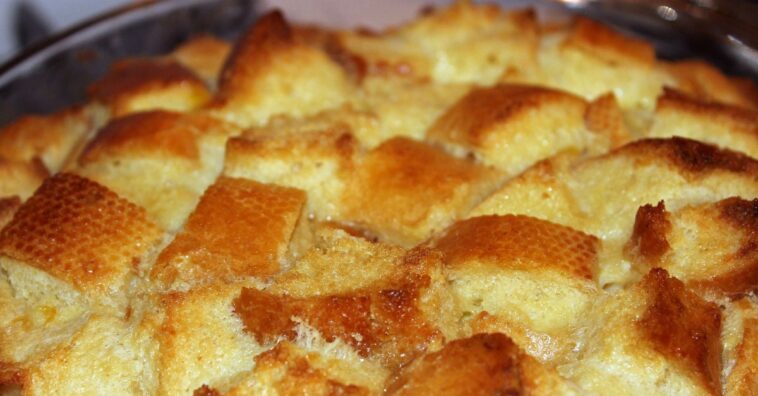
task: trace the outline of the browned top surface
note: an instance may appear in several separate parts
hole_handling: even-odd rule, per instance
[[[153,270],[152,277],[168,283],[178,279],[194,282],[229,279],[241,276],[271,276],[279,270],[279,265],[305,200],[305,194],[300,190],[272,185],[263,184],[250,180],[222,177],[206,191],[195,210],[190,216],[184,229],[160,255]]]
[[[663,95],[658,98],[656,109],[659,111],[680,111],[723,122],[732,130],[749,134],[758,138],[758,111],[753,110],[731,105],[705,100],[701,97],[695,97],[687,95],[673,89],[666,88]]]
[[[224,64],[231,51],[231,44],[210,35],[204,34],[195,37],[184,43],[172,53],[172,57],[179,61],[183,65],[195,73],[208,81],[216,81]]]
[[[670,277],[664,269],[653,269],[643,279],[641,284],[648,296],[648,307],[636,324],[644,340],[651,344],[653,348],[682,370],[688,376],[716,394],[720,393],[721,355],[721,314],[717,305],[705,301],[687,289],[681,281]]]
[[[591,280],[597,261],[597,255],[601,242],[595,237],[571,228],[526,216],[518,215],[493,216],[473,217],[456,223],[434,242],[435,246],[444,253],[446,262],[453,267],[463,266],[473,261],[486,261],[502,267],[523,270],[555,269],[570,276]]]
[[[585,18],[578,18],[573,30],[567,40],[566,44],[600,57],[612,65],[621,66],[619,63],[630,61],[645,64],[652,64],[655,60],[654,48],[648,43],[644,41],[625,36],[604,25]]]
[[[272,385],[280,395],[338,395],[342,396],[355,395],[370,395],[368,389],[349,384],[345,384],[329,377],[328,373],[312,365],[304,353],[297,353],[292,345],[286,341],[278,344],[272,349],[256,357],[255,372],[264,372],[270,370],[275,370],[284,373]]]
[[[356,349],[361,355],[376,357],[389,366],[395,367],[423,351],[429,343],[442,337],[438,329],[425,319],[419,307],[422,290],[430,286],[430,277],[418,271],[426,259],[424,251],[413,251],[404,260],[405,271],[394,280],[350,293],[297,298],[246,288],[234,302],[234,310],[241,318],[247,331],[260,342],[270,342],[281,336],[290,339],[294,339],[296,322],[292,318],[297,318],[318,330],[328,342],[338,338]]]
[[[89,143],[79,160],[84,164],[121,155],[132,155],[136,156],[155,155],[184,158],[191,160],[198,160],[199,152],[197,141],[197,137],[210,129],[214,129],[220,122],[208,117],[184,115],[180,113],[165,111],[150,111],[125,116],[114,120],[101,129],[93,140]]]
[[[17,196],[8,197],[0,198],[0,229],[6,225],[10,221],[17,210],[21,205],[21,199]]]
[[[147,218],[144,210],[129,202],[97,183],[71,174],[63,173],[48,179],[27,202],[19,208],[14,218],[0,234],[0,253],[45,271],[85,291],[96,294],[109,292],[108,288],[121,285],[124,275],[137,267],[142,257],[163,233]]]
[[[205,90],[205,84],[193,73],[175,61],[141,58],[133,58],[116,62],[104,77],[89,87],[88,92],[90,98],[107,103],[116,101],[123,96],[128,96],[147,90],[158,89],[179,84],[187,84]]]
[[[608,155],[631,155],[640,162],[650,162],[664,160],[679,168],[683,173],[695,176],[719,170],[745,174],[754,178],[758,177],[758,161],[746,155],[693,140],[679,137],[674,137],[665,139],[644,139],[633,142],[609,153]]]
[[[320,157],[327,157],[339,159],[344,163],[350,162],[357,149],[358,143],[347,127],[335,126],[324,130],[302,131],[286,133],[282,130],[277,130],[272,134],[257,134],[255,130],[247,130],[242,137],[230,139],[227,144],[227,162],[235,163],[247,157],[262,158],[295,156],[303,158]]]
[[[81,131],[71,126],[75,124],[86,126],[90,121],[85,115],[82,107],[74,107],[48,116],[27,115],[20,118],[0,129],[0,156],[8,159],[29,161],[36,157],[41,158],[43,154],[52,150],[66,150],[68,146],[81,138]]]
[[[683,90],[700,99],[710,101],[716,101],[738,106],[749,109],[758,110],[758,99],[755,95],[755,86],[752,80],[742,81],[735,79],[730,79],[713,66],[700,60],[687,60],[670,63],[667,67],[678,81],[677,89]]]
[[[591,102],[587,108],[585,115],[585,122],[588,129],[593,132],[607,136],[610,139],[611,147],[618,147],[632,139],[624,120],[624,115],[615,97],[612,93],[608,93],[597,98]]]
[[[430,211],[436,206],[443,207],[449,204],[457,189],[468,186],[475,190],[478,185],[492,179],[495,174],[491,170],[477,165],[472,162],[454,157],[431,145],[405,138],[394,138],[385,142],[366,155],[363,162],[358,168],[350,186],[346,199],[350,214],[353,218],[379,227],[394,228],[401,226],[416,226],[425,221]],[[450,207],[449,211],[452,217],[458,211],[467,209]]]
[[[522,377],[521,359],[525,358],[514,343],[506,336],[499,333],[493,334],[478,334],[469,338],[452,341],[439,351],[425,355],[401,370],[388,387],[388,395],[429,395],[433,394],[458,395],[522,395],[526,393]]]
[[[758,290],[758,199],[748,200],[735,197],[718,202],[719,217],[734,227],[733,236],[740,239],[740,248],[731,258],[734,262],[724,266],[724,273],[711,279],[700,280],[692,283],[698,286],[704,286],[708,288],[714,288],[729,295],[739,295],[753,291]]]
[[[267,66],[271,57],[277,52],[294,44],[293,32],[279,11],[274,11],[260,18],[253,27],[246,32],[237,42],[222,70],[219,80],[219,96],[223,101],[246,87],[247,83],[257,75]]]
[[[649,265],[653,265],[671,248],[667,240],[667,235],[671,228],[664,202],[660,201],[655,207],[649,204],[640,207],[637,212],[632,235],[625,248],[628,253],[638,255],[643,261]]]
[[[474,89],[461,99],[441,117],[434,124],[429,131],[429,137],[443,137],[452,141],[473,146],[481,146],[495,127],[510,120],[533,113],[548,104],[559,104],[565,107],[566,111],[572,111],[578,107],[579,112],[584,112],[584,101],[580,98],[568,93],[538,86],[520,85],[501,85],[491,87]]]

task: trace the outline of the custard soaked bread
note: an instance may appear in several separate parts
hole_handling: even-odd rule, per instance
[[[47,116],[28,115],[0,129],[0,394],[266,395],[473,395],[758,394],[758,93],[751,82],[727,76],[702,61],[658,61],[651,45],[584,18],[547,26],[532,10],[504,11],[495,6],[460,2],[424,13],[410,23],[378,33],[292,25],[278,12],[265,15],[233,44],[208,36],[195,37],[163,57],[120,60],[90,89],[88,102]]]

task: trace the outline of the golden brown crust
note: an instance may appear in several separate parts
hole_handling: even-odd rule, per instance
[[[218,92],[208,109],[214,114],[241,125],[248,126],[265,124],[270,117],[281,114],[298,116],[311,115],[328,108],[335,107],[343,103],[351,85],[345,72],[324,50],[296,40],[292,29],[277,10],[263,16],[238,41],[221,73]]]
[[[8,224],[17,210],[21,205],[21,199],[17,196],[10,197],[0,198],[0,230],[7,224]]]
[[[521,361],[528,359],[508,337],[499,333],[492,334],[478,334],[468,338],[449,342],[442,350],[425,355],[401,370],[387,387],[387,395],[425,395],[437,393],[444,389],[445,395],[523,395],[528,394],[524,369]]]
[[[632,235],[625,248],[626,253],[637,257],[648,265],[654,265],[671,248],[667,240],[667,235],[671,228],[671,222],[669,221],[664,202],[660,201],[655,207],[649,204],[640,207],[637,212]]]
[[[714,289],[732,296],[738,295],[758,289],[758,198],[749,201],[738,198],[732,198],[721,201],[717,205],[721,218],[732,225],[734,229],[743,234],[735,238],[740,238],[740,248],[734,255],[733,260],[738,264],[731,268],[724,266],[726,271],[709,279],[690,281],[693,286],[708,289]]]
[[[234,310],[241,318],[246,330],[260,342],[270,342],[280,337],[293,340],[298,320],[318,330],[327,343],[339,339],[354,348],[359,354],[377,359],[389,368],[395,368],[427,349],[430,344],[439,342],[443,338],[439,329],[428,321],[420,307],[424,290],[431,286],[431,277],[423,272],[432,253],[426,249],[415,249],[405,256],[399,273],[383,282],[350,292],[331,294],[319,294],[307,297],[291,297],[245,287],[234,303]]]
[[[653,269],[642,281],[642,287],[646,290],[649,300],[646,310],[636,325],[644,340],[650,344],[652,348],[675,364],[689,376],[715,394],[720,393],[721,360],[721,345],[720,341],[721,327],[721,314],[717,305],[705,301],[686,289],[683,283],[675,278],[671,278],[664,269]]]
[[[429,286],[409,283],[394,288],[332,296],[297,298],[273,295],[246,287],[234,303],[235,311],[241,318],[247,330],[260,342],[271,342],[281,337],[292,340],[296,335],[294,317],[318,330],[327,343],[339,339],[351,346],[362,356],[374,356],[392,368],[401,364],[425,349],[429,343],[441,337],[439,331],[424,319],[418,307],[419,288]]]
[[[753,92],[754,88],[752,81],[740,81],[736,79],[731,79],[709,64],[699,60],[676,61],[666,66],[677,80],[677,88],[706,101],[714,101],[737,106],[749,109],[758,110],[758,101]]]
[[[275,11],[264,16],[258,20],[252,29],[248,30],[233,49],[225,65],[219,78],[219,93],[221,98],[226,98],[232,95],[260,72],[259,69],[266,65],[266,58],[272,56],[283,47],[290,46],[293,42],[293,35],[291,29],[285,20],[281,12]]]
[[[173,51],[170,56],[200,77],[211,86],[215,86],[224,63],[228,57],[231,51],[231,45],[220,39],[208,34],[201,34],[192,38],[185,42]]]
[[[673,137],[669,139],[644,139],[633,142],[609,153],[608,155],[629,154],[634,155],[637,160],[644,161],[657,161],[662,159],[677,167],[683,174],[695,177],[717,171],[725,171],[744,174],[749,177],[758,178],[758,161],[746,155],[726,149],[720,148],[693,140],[679,137]]]
[[[106,104],[110,109],[112,116],[121,116],[132,112],[157,108],[163,108],[181,110],[187,110],[199,107],[209,99],[210,94],[204,83],[193,73],[174,61],[168,60],[144,59],[135,58],[117,62],[111,66],[109,73],[100,80],[89,87],[88,94],[92,100]]]
[[[585,122],[589,130],[604,136],[608,138],[610,142],[610,148],[620,147],[633,139],[624,121],[624,115],[615,97],[612,93],[608,93],[597,98],[590,103],[585,114]]]
[[[656,112],[667,111],[681,112],[702,117],[705,119],[715,119],[722,123],[728,124],[729,129],[736,132],[758,137],[758,111],[743,108],[732,105],[716,102],[703,100],[702,97],[691,96],[670,88],[666,88],[663,95],[658,98],[656,108]]]
[[[215,389],[210,387],[206,384],[199,388],[193,391],[193,396],[222,396],[222,393]]]
[[[273,384],[273,388],[281,395],[311,394],[348,396],[355,395],[369,395],[369,390],[356,385],[342,383],[329,377],[325,371],[315,367],[310,363],[307,356],[299,356],[292,351],[285,342],[279,344],[271,350],[256,356],[256,371],[277,370],[283,370],[279,381]]]
[[[529,116],[540,108],[549,104],[559,104],[567,111],[577,105],[581,108],[580,113],[584,111],[584,100],[571,94],[537,86],[519,85],[504,85],[500,84],[493,87],[474,89],[461,99],[439,119],[431,128],[428,134],[431,138],[441,138],[470,147],[478,147],[484,144],[495,126],[502,123],[506,123],[515,118]]]
[[[456,158],[431,145],[405,138],[393,138],[368,153],[356,170],[356,174],[349,185],[345,200],[345,217],[367,227],[389,241],[405,245],[417,243],[429,236],[432,231],[442,229],[454,218],[467,211],[494,187],[497,177],[496,172],[466,160]],[[430,218],[441,210],[440,220],[432,222]]]
[[[445,254],[445,260],[448,265],[455,266],[474,261],[482,261],[512,269],[535,270],[542,268],[556,270],[569,276],[592,281],[601,242],[596,237],[556,224],[526,216],[514,215],[504,216],[487,216],[475,217],[455,223],[433,242],[434,246]]]
[[[30,199],[19,208],[13,219],[0,233],[0,254],[40,269],[72,285],[76,288],[92,296],[101,296],[106,299],[126,285],[127,275],[135,273],[141,265],[141,258],[162,235],[162,231],[146,217],[144,210],[119,197],[114,193],[91,181],[71,174],[63,173],[48,179]]]
[[[15,161],[30,162],[36,159],[43,161],[47,169],[52,172],[58,171],[69,153],[86,135],[93,126],[94,120],[84,107],[73,107],[48,116],[27,115],[0,129],[0,157]]]
[[[743,329],[742,341],[737,348],[737,353],[735,358],[736,362],[729,375],[726,379],[726,395],[754,395],[758,390],[758,319],[752,317],[745,320],[743,324]]]
[[[79,159],[80,164],[85,165],[89,163],[126,154],[137,156],[155,154],[182,158],[194,161],[198,160],[199,150],[196,137],[218,121],[209,119],[204,123],[191,124],[183,121],[183,117],[188,117],[179,113],[159,110],[132,114],[114,120],[101,129],[84,150]],[[202,120],[201,116],[194,116],[198,120]]]
[[[305,195],[302,191],[273,185],[267,185],[249,180],[221,177],[206,192],[189,218],[183,230],[159,256],[150,277],[168,286],[176,282],[188,282],[192,284],[219,281],[228,281],[245,276],[266,277],[278,272],[291,236],[305,200]]]
[[[0,157],[0,196],[6,196],[17,195],[23,200],[32,195],[35,191],[49,175],[49,173],[42,161],[36,158],[30,161],[22,161],[10,160]]]
[[[564,44],[602,58],[613,65],[620,61],[625,61],[646,64],[652,64],[655,60],[655,50],[649,43],[622,35],[607,26],[580,16],[576,21],[572,31]]]

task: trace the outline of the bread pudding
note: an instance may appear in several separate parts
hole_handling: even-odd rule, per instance
[[[25,115],[0,131],[0,394],[196,395],[491,395],[758,395],[758,100],[753,82],[725,75],[706,62],[658,60],[651,45],[581,16],[564,23],[543,23],[532,9],[512,11],[463,1],[425,12],[410,23],[380,32],[347,31],[288,23],[279,11],[264,15],[233,44],[210,36],[195,37],[165,56],[122,60],[90,88],[88,101],[49,115]]]

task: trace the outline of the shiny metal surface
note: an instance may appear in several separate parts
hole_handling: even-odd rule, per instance
[[[106,72],[110,63],[121,57],[146,56],[165,53],[194,34],[208,32],[231,39],[239,35],[260,13],[255,0],[165,0],[131,5],[90,20],[41,42],[0,67],[0,126],[24,113],[46,113],[84,101],[87,86]],[[501,5],[522,7],[527,3],[547,11],[574,12],[596,18],[653,43],[659,56],[670,59],[700,57],[716,64],[728,73],[746,75],[758,81],[758,37],[756,24],[758,5],[747,0],[584,0],[500,0]]]

